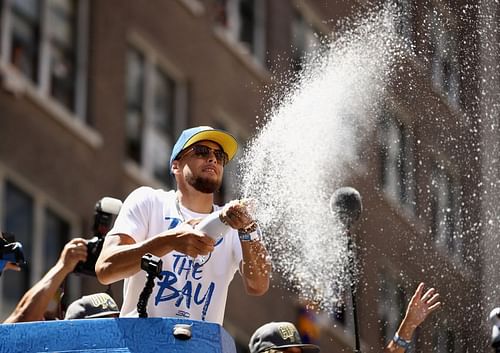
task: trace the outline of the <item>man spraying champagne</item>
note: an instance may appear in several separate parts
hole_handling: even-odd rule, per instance
[[[261,242],[257,223],[252,219],[244,202],[234,201],[222,207],[214,205],[214,194],[221,186],[224,167],[236,155],[237,143],[233,136],[223,131],[204,126],[184,130],[173,148],[170,160],[170,169],[177,183],[177,190],[166,191],[143,187],[138,188],[127,197],[113,227],[106,237],[102,251],[96,265],[97,278],[105,285],[125,278],[124,301],[120,316],[137,316],[136,304],[145,281],[145,273],[140,269],[141,257],[147,253],[160,257],[163,263],[162,280],[158,281],[147,304],[149,316],[180,317],[214,322],[222,324],[228,287],[236,271],[240,270],[247,293],[251,295],[263,295],[269,288],[270,265],[266,250]],[[227,224],[229,231],[222,236],[207,234],[196,227],[197,220],[206,218],[214,212],[220,212],[217,216],[220,222]],[[203,262],[194,261],[199,256],[205,257]]]

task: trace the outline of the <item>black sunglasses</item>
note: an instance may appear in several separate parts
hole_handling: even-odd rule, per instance
[[[222,150],[218,149],[213,149],[207,146],[203,145],[194,145],[187,149],[185,153],[181,156],[181,158],[188,153],[192,151],[195,157],[204,159],[209,158],[211,153],[213,153],[218,163],[224,166],[227,164],[229,159],[227,154]]]

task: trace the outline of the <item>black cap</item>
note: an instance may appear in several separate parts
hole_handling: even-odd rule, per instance
[[[289,322],[272,322],[264,325],[257,329],[251,337],[249,345],[250,353],[257,353],[264,352],[270,349],[282,349],[296,347],[301,348],[303,353],[316,353],[320,352],[320,348],[318,346],[310,344],[303,344],[300,338],[299,332],[293,324]]]
[[[84,296],[70,304],[65,315],[65,320],[77,319],[98,318],[117,316],[120,312],[114,299],[106,293],[96,293],[88,296]]]

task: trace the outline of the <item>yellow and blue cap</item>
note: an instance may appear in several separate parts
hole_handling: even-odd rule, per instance
[[[220,145],[223,150],[228,156],[228,161],[234,158],[238,148],[238,144],[235,138],[230,134],[222,130],[215,129],[209,126],[199,126],[184,130],[179,137],[172,150],[170,161],[170,168],[172,164],[183,150],[200,141],[209,140],[207,141],[212,141]]]

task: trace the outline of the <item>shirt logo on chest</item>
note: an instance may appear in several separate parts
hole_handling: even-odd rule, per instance
[[[161,272],[163,276],[162,280],[157,282],[157,292],[155,298],[155,305],[157,306],[164,302],[169,302],[189,316],[189,312],[192,307],[197,307],[201,309],[201,320],[205,320],[209,309],[212,298],[216,288],[215,281],[203,282],[203,271],[200,265],[187,256],[182,254],[173,254],[174,260],[173,265],[171,270],[165,270]]]
[[[172,217],[166,216],[165,219],[166,221],[170,221],[170,223],[167,229],[168,230],[172,229],[178,226],[182,221],[181,219],[176,217]]]

